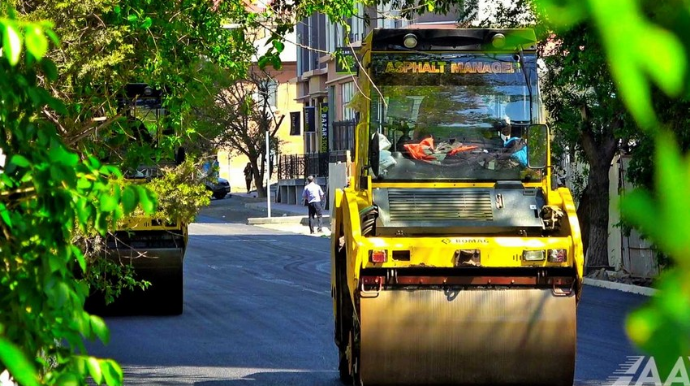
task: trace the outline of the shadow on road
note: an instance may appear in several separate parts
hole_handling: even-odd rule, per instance
[[[312,372],[307,371],[303,372],[258,372],[244,377],[240,379],[224,380],[202,381],[193,383],[196,386],[235,386],[239,385],[268,386],[288,385],[295,386],[341,386],[343,385],[338,378],[337,372],[333,371],[318,371]]]

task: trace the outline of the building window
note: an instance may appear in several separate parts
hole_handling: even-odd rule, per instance
[[[403,19],[398,9],[393,7],[392,4],[384,4],[378,7],[376,11],[377,17],[376,24],[374,24],[374,28],[384,28],[388,29],[395,28],[403,28],[410,24],[407,19]]]
[[[342,26],[338,24],[335,24],[329,21],[327,31],[327,50],[330,52],[335,52],[339,48],[341,48],[344,44],[343,34],[342,30]]]
[[[361,42],[364,38],[365,31],[364,18],[364,7],[362,3],[357,3],[356,8],[356,12],[351,19],[350,42]]]
[[[354,135],[356,124],[356,120],[349,120],[347,121],[341,121],[333,123],[333,132],[334,136],[333,145],[333,151],[342,151],[349,150],[354,153]]]
[[[297,111],[295,112],[290,112],[290,135],[293,136],[297,136],[301,135],[301,112]]]
[[[342,120],[353,120],[355,117],[355,112],[349,105],[353,98],[355,89],[354,82],[349,82],[341,85],[342,111]]]

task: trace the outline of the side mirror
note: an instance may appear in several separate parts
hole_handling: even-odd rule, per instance
[[[369,147],[369,162],[374,176],[379,176],[379,171],[380,159],[379,136],[378,132],[374,132],[370,140]]]
[[[544,169],[547,165],[548,133],[548,129],[546,125],[541,124],[539,125],[532,125],[528,128],[527,135],[527,142],[528,160],[527,158],[528,167],[534,169]]]

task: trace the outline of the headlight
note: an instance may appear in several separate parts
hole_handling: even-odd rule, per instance
[[[417,43],[418,43],[416,35],[412,34],[413,33],[409,33],[404,36],[403,41],[403,45],[407,48],[411,49],[415,47],[416,47]]]
[[[383,263],[387,262],[387,251],[385,250],[371,250],[369,253],[369,258],[372,263]]]
[[[506,42],[506,38],[504,34],[500,33],[496,33],[492,38],[492,45],[496,48],[501,48],[505,46]]]
[[[545,251],[543,250],[524,250],[523,253],[523,260],[528,261],[541,261],[545,260]]]
[[[548,250],[548,262],[559,263],[563,263],[567,261],[567,250],[565,249],[552,249]]]

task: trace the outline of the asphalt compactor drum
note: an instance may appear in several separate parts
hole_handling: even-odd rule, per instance
[[[361,337],[359,370],[362,384],[367,385],[572,385],[576,347],[576,299],[574,295],[558,296],[550,289],[483,289],[461,290],[426,289],[406,290],[399,289],[363,294],[360,300],[360,325]]]

